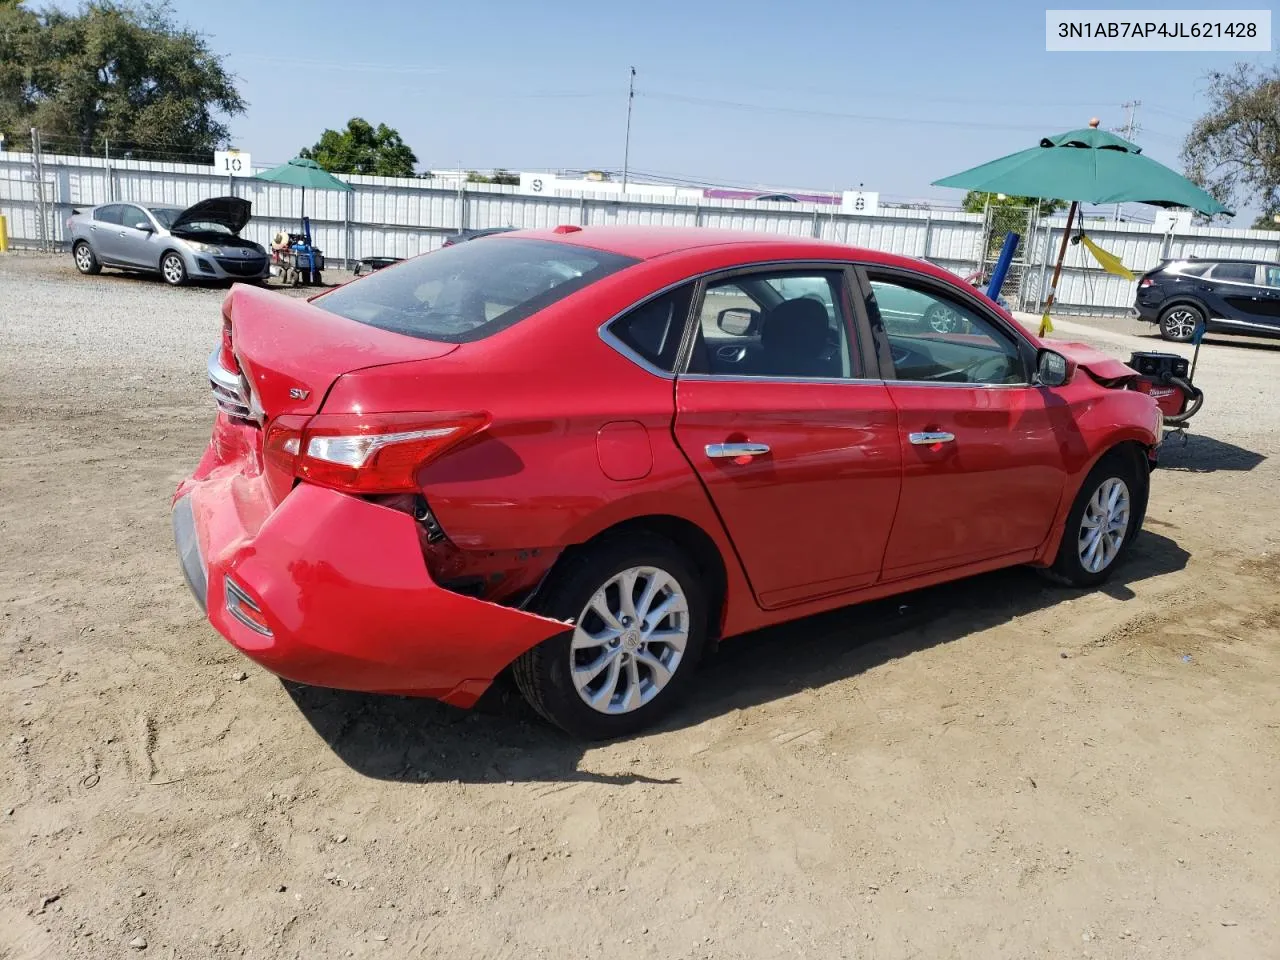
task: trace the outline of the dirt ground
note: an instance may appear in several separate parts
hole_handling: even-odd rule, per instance
[[[169,290],[154,280],[75,276],[68,258],[0,257],[0,855],[0,958],[440,958],[444,957],[1269,958],[1280,956],[1280,591],[1280,347],[1210,338],[1196,376],[1210,398],[1185,446],[1171,440],[1154,480],[1148,528],[1113,584],[1096,594],[1058,589],[1025,570],[1003,572],[741,638],[706,666],[698,698],[655,734],[585,750],[533,718],[512,696],[471,715],[426,702],[289,687],[242,658],[204,622],[179,573],[169,528],[168,497],[206,444],[212,412],[202,368],[218,332],[220,289]],[[1159,344],[1129,321],[1061,322],[1058,337],[1088,339],[1120,356]]]

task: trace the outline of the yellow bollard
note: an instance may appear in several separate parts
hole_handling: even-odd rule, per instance
[[[5,215],[0,214],[0,252],[6,252],[8,248],[7,221]]]

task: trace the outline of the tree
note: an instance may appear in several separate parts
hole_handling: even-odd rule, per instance
[[[375,128],[364,119],[357,117],[350,119],[344,131],[325,130],[315,145],[300,151],[302,157],[313,159],[322,167],[331,173],[358,174],[391,177],[413,177],[417,158],[413,152],[404,142],[399,132],[381,123]]]
[[[972,190],[967,192],[963,202],[965,212],[982,213],[991,208],[991,229],[987,238],[986,259],[992,259],[998,255],[1007,233],[1012,232],[1019,234],[1025,244],[1030,226],[1030,209],[1038,203],[1042,217],[1051,215],[1062,205],[1062,201],[1022,196],[1009,196]]]
[[[13,140],[24,139],[28,128],[37,127],[49,149],[96,153],[108,139],[113,149],[141,158],[211,161],[213,151],[229,142],[229,129],[220,117],[242,113],[246,107],[220,57],[211,51],[204,37],[176,22],[168,4],[130,4],[93,0],[73,14],[52,8],[36,13],[16,0],[0,0],[0,131]]]
[[[1008,196],[972,190],[966,193],[963,202],[963,208],[966,212],[983,213],[988,204],[999,207],[1031,207],[1038,203],[1041,215],[1047,216],[1057,211],[1063,205],[1061,200],[1020,196]]]
[[[494,171],[492,175],[484,175],[474,170],[469,171],[466,178],[468,182],[487,183],[519,186],[520,178],[518,174],[499,168]]]
[[[1265,71],[1245,62],[1225,71],[1213,71],[1207,74],[1209,111],[1194,124],[1183,145],[1182,157],[1188,177],[1200,185],[1226,206],[1235,209],[1240,205],[1257,205],[1263,213],[1254,224],[1254,228],[1275,229],[1274,215],[1280,214],[1280,65]]]

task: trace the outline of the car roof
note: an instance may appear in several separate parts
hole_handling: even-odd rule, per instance
[[[562,226],[549,229],[523,230],[507,233],[504,237],[548,240],[596,249],[644,260],[673,254],[738,244],[772,248],[779,256],[820,256],[829,254],[840,259],[853,259],[920,270],[946,272],[926,261],[879,251],[848,246],[809,237],[796,237],[772,233],[693,227],[628,226]]]
[[[1165,261],[1165,265],[1176,263],[1185,263],[1210,265],[1230,263],[1240,263],[1275,267],[1280,265],[1280,261],[1225,257],[1203,257],[1191,256],[1189,257],[1177,257],[1169,258]]]

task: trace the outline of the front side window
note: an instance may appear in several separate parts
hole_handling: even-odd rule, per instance
[[[859,376],[856,352],[851,348],[842,295],[845,274],[838,270],[765,271],[708,283],[700,308],[689,372],[734,377],[767,377],[787,379],[844,379]]]
[[[1255,264],[1239,263],[1220,263],[1214,267],[1211,275],[1211,279],[1248,283],[1253,284],[1256,279],[1256,268]]]
[[[145,224],[149,222],[147,217],[139,207],[131,205],[120,205],[121,217],[121,224],[130,228],[136,228],[139,223]]]
[[[625,256],[553,241],[496,237],[449,246],[377,272],[317,298],[313,303],[324,310],[382,329],[430,340],[458,343],[477,341],[513,324],[611,274],[638,262]]]
[[[1276,288],[1280,288],[1280,266],[1268,266],[1264,268],[1264,282],[1269,287]]]
[[[895,376],[899,381],[982,384],[986,385],[1027,383],[1028,378],[1016,343],[987,318],[968,306],[926,285],[895,277],[873,277],[871,281],[874,303],[889,339]]]
[[[687,284],[652,299],[630,311],[610,325],[609,332],[629,349],[655,367],[667,372],[674,371],[689,311],[692,294],[692,284]]]

